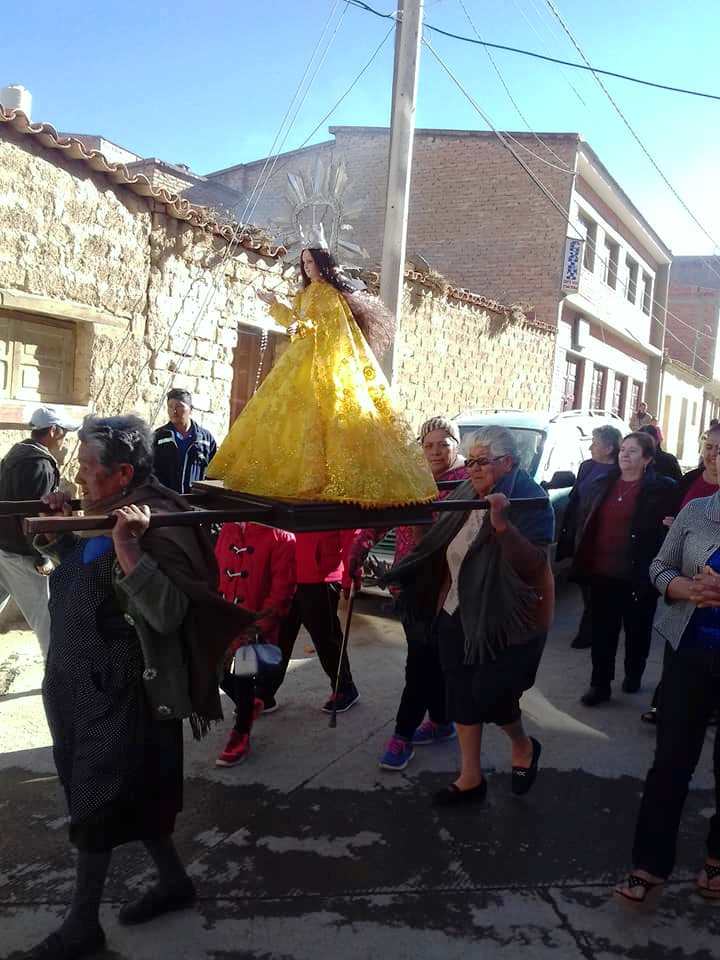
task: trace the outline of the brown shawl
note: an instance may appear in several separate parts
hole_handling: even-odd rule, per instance
[[[191,527],[164,527],[147,530],[140,542],[142,548],[155,560],[162,571],[190,599],[190,606],[182,629],[183,639],[187,648],[189,668],[189,687],[193,713],[191,720],[194,733],[205,734],[210,722],[222,719],[218,682],[218,669],[230,644],[257,617],[248,611],[225,601],[218,593],[218,569],[210,536],[204,527],[199,525]],[[193,510],[181,496],[152,479],[122,496],[93,503],[85,510],[85,516],[106,515],[123,506],[133,504],[150,506],[152,514]]]

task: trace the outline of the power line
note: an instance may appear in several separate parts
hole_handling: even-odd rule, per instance
[[[498,130],[490,118],[428,41],[423,39],[423,43],[445,72],[487,124],[495,135],[511,154],[557,211],[561,214],[566,223],[577,235],[589,245],[599,262],[606,270],[616,273],[612,265],[601,256],[596,246],[580,229],[573,221],[570,213],[552,193],[514,149],[504,133]],[[660,307],[667,315],[698,334],[698,329],[670,311],[665,304],[651,296],[651,303]],[[666,321],[663,325],[665,333],[687,348],[687,343],[674,334],[667,326]],[[711,339],[711,335],[700,332],[700,336]]]
[[[303,149],[352,91],[362,77],[367,71],[375,60],[382,49],[393,32],[395,27],[391,26],[368,60],[347,89],[317,124],[296,150]],[[291,163],[291,159],[288,159],[278,167],[275,172],[276,176]]]
[[[640,78],[592,66],[588,63],[583,64],[561,59],[520,48],[485,41],[455,33],[425,22],[425,29],[450,38],[492,49],[505,51],[569,67],[575,69],[587,71],[613,77],[638,84],[671,92],[720,101],[720,94],[708,93],[647,80]],[[396,14],[385,14],[372,7],[363,0],[346,0],[347,3],[383,19],[397,19]]]
[[[551,203],[577,235],[581,239],[591,248],[598,261],[607,271],[616,272],[610,263],[602,257],[595,243],[587,237],[573,221],[570,213],[539,178],[519,155],[514,150],[510,143],[511,138],[506,133],[499,131],[489,116],[477,102],[428,41],[422,40],[424,44],[454,83],[482,118],[491,130]],[[668,310],[666,306],[653,297],[651,303],[656,304],[666,311],[667,315],[671,317],[681,324],[697,333],[697,328]],[[709,337],[708,333],[701,336]]]
[[[336,101],[308,135],[298,149],[302,149],[342,103],[352,91],[371,66],[395,29],[393,24],[389,29],[381,41],[375,48],[366,62],[344,92]],[[164,393],[166,393],[178,371],[176,368],[168,379]],[[288,159],[276,169],[274,175],[276,176],[292,161]],[[254,277],[235,292],[240,293],[246,288],[254,283]],[[258,199],[267,187],[270,178],[268,176],[263,184]],[[153,421],[157,416],[162,405],[162,399],[154,414]],[[188,346],[192,335],[185,341]],[[279,152],[275,157],[276,161],[279,157]],[[274,286],[279,286],[281,280]]]
[[[538,142],[552,152],[557,159],[562,160],[532,129],[526,118],[505,82],[499,67],[490,51],[486,49],[487,54],[511,102],[528,129],[534,135]],[[535,154],[519,141],[515,139],[512,135],[505,133],[504,135],[518,147],[525,150],[532,156],[541,161],[547,163],[557,169],[563,169],[575,175],[574,171],[570,171],[566,166],[560,167],[547,161]],[[471,28],[479,40],[483,40],[475,25],[465,4],[464,0],[457,0],[461,6]],[[698,336],[704,336],[707,338],[712,339],[711,335],[704,333],[690,324],[686,323],[690,330]],[[586,236],[586,241],[593,250],[593,254],[598,253],[595,246]],[[679,340],[671,330],[665,330],[669,335],[682,343],[683,341]],[[598,254],[598,261],[607,269],[608,266]],[[676,318],[670,313],[669,315],[682,323],[683,322],[680,318]],[[534,0],[531,1],[537,13],[537,7],[535,7]],[[712,271],[712,265],[708,262],[707,264]],[[710,369],[710,364],[705,365]]]
[[[548,7],[558,21],[573,45],[590,69],[596,81],[627,129],[670,191],[696,225],[713,244],[716,250],[720,245],[683,199],[653,156],[622,110],[597,73],[590,65],[586,56],[572,32],[552,0],[545,0]],[[720,278],[720,273],[716,272],[708,260],[708,266],[713,273]]]
[[[321,57],[314,69],[301,98],[297,105],[267,174],[261,190],[263,192],[272,178],[278,159],[301,109],[309,93],[311,87],[324,63],[333,42],[339,30],[345,16],[349,8],[347,2],[326,45]],[[248,214],[248,220],[254,216],[260,198],[258,195]]]
[[[545,49],[549,49],[547,42],[526,12],[522,4],[521,0],[513,0],[516,8],[530,28],[538,38]],[[580,93],[578,89],[569,77],[568,71],[561,66],[558,66],[559,71],[574,94],[585,109],[588,110],[588,104]],[[555,39],[553,32],[540,17],[540,24],[550,33],[551,40]],[[536,15],[538,11],[534,4],[533,0],[529,0]]]
[[[121,400],[123,406],[133,390],[137,388],[141,376],[149,365],[153,356],[171,336],[183,312],[184,307],[195,286],[209,275],[201,265],[197,276],[191,281],[172,322],[168,328],[149,349],[148,356],[138,369]],[[210,284],[196,317],[196,322],[202,318],[216,290],[221,267],[227,262],[237,245],[241,243],[245,235],[244,217],[236,223],[222,255],[209,271]],[[298,96],[332,20],[340,0],[334,0],[333,4],[320,37],[314,49],[273,142],[273,147],[276,145],[291,110]],[[183,359],[194,333],[191,328],[180,355]],[[170,382],[174,379],[182,363],[181,359],[173,372]],[[162,404],[162,400],[153,416],[154,423]],[[301,105],[307,95],[309,87],[302,94]],[[266,180],[260,189],[260,195],[267,185]],[[337,31],[337,28],[328,42],[329,46]],[[245,286],[250,286],[254,281],[253,277]],[[338,24],[347,10],[347,4]],[[327,46],[318,68],[327,52]],[[246,204],[245,213],[249,209]]]
[[[511,103],[525,125],[537,142],[559,161],[560,166],[553,164],[557,169],[561,169],[568,173],[574,175],[574,171],[569,169],[563,160],[534,130],[513,95],[505,79],[495,58],[488,47],[484,47],[485,52],[493,68]],[[479,40],[483,41],[473,20],[463,0],[458,1],[471,28]],[[529,148],[519,142],[514,141],[520,146],[537,159],[548,164],[548,161],[532,152]]]
[[[340,0],[334,0],[333,4],[325,24],[285,113],[270,148],[269,154],[247,201],[242,215],[238,218],[239,222],[246,222],[257,191],[268,166],[279,154],[295,119],[297,112],[291,121],[280,146],[278,143],[297,99],[301,93],[303,85],[311,69],[316,56],[322,44]],[[309,89],[309,85],[305,92],[305,97]],[[347,4],[342,15],[347,11]]]

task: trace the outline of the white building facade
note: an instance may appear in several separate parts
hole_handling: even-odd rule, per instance
[[[584,240],[575,282],[568,285],[559,304],[556,360],[551,408],[554,412],[582,408],[611,410],[628,421],[641,400],[645,400],[653,413],[659,416],[662,364],[671,253],[585,142],[580,142],[570,209],[573,221]]]

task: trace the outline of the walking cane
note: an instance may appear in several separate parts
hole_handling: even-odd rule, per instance
[[[353,582],[348,595],[348,606],[346,619],[344,628],[336,677],[334,687],[333,705],[329,725],[330,728],[336,728],[337,724],[336,714],[337,712],[337,698],[342,665],[348,642],[356,588]]]

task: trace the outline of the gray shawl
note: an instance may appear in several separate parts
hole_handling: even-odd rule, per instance
[[[485,658],[496,659],[500,651],[524,638],[528,639],[533,630],[537,603],[537,591],[523,581],[504,557],[488,513],[459,571],[460,615],[465,636],[465,664],[480,664]],[[454,511],[441,514],[415,549],[389,571],[384,582],[400,584],[406,604],[409,623],[427,621],[436,611],[427,611],[427,599],[438,595],[439,581],[446,573],[445,550],[468,519],[468,512]],[[553,540],[554,516],[548,499],[545,509],[509,508],[508,519],[526,539],[535,544],[548,544]],[[494,491],[519,498],[547,497],[546,492],[523,471],[516,469],[497,485]],[[468,500],[478,498],[470,481],[465,481],[449,496],[448,500]]]

